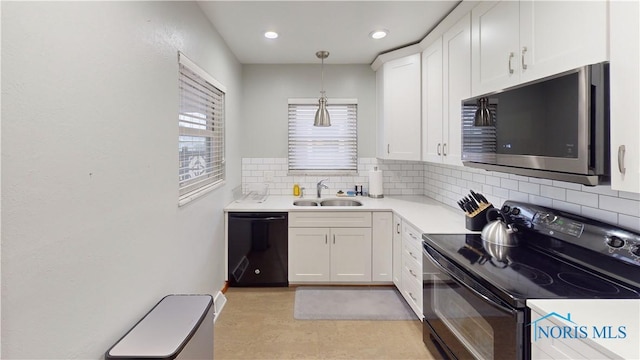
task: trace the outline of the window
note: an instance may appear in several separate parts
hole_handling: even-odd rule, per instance
[[[178,178],[179,182],[179,205],[182,205],[224,183],[225,177],[224,150],[224,140],[225,88],[207,73],[179,52],[179,112],[178,116],[179,134],[178,144],[179,158]]]
[[[330,99],[327,108],[330,115],[331,127],[313,127],[315,114],[318,107],[317,99],[290,99],[288,114],[288,167],[290,173],[309,174],[332,174],[341,175],[357,173],[357,99]]]

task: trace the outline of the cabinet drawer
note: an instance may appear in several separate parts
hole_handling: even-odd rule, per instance
[[[421,235],[422,233],[415,228],[406,222],[404,220],[402,223],[402,235],[404,240],[408,241],[413,244],[417,248],[421,248],[422,242]]]
[[[406,252],[403,257],[403,265],[402,272],[408,274],[409,279],[410,278],[418,284],[422,284],[422,276],[421,265],[417,263],[414,259],[409,256],[406,256]]]
[[[372,221],[371,212],[353,212],[349,211],[339,212],[318,212],[312,211],[308,212],[289,212],[289,216],[288,223],[289,227],[371,227]]]
[[[407,272],[403,272],[402,283],[402,295],[413,310],[415,312],[419,319],[423,319],[422,302],[422,285],[417,283]]]
[[[417,273],[422,274],[421,266],[422,268],[422,255],[420,251],[408,241],[404,240],[403,241],[402,255],[403,259],[409,259],[414,262],[416,266],[420,268]]]

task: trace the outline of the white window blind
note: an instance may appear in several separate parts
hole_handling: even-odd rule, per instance
[[[288,160],[289,172],[293,173],[320,174],[349,174],[357,172],[357,100],[344,100],[340,101],[335,99],[330,101],[327,107],[331,121],[331,127],[313,127],[315,114],[318,107],[317,100],[310,101],[294,100],[289,100],[288,123]]]
[[[224,148],[225,88],[198,66],[180,53],[179,58],[179,112],[178,116],[179,134],[178,147],[179,155],[179,205],[183,204],[224,182],[225,177]]]

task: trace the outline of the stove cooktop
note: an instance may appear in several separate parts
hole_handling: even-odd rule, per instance
[[[583,267],[543,252],[533,246],[522,245],[500,249],[500,259],[491,256],[485,248],[479,234],[423,234],[424,243],[442,255],[455,263],[471,276],[484,282],[506,301],[517,307],[524,306],[526,299],[572,298],[579,299],[622,298],[640,298],[640,290],[629,284],[594,273]]]

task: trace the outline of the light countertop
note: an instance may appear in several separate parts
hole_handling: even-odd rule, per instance
[[[359,196],[355,197],[324,197],[320,200],[337,199],[350,199],[360,201],[363,206],[294,206],[293,201],[301,199],[293,196],[269,196],[264,202],[260,203],[248,201],[231,203],[225,207],[225,212],[269,212],[328,211],[332,212],[341,211],[392,211],[424,233],[470,233],[465,227],[465,216],[463,212],[452,208],[425,196],[396,196],[377,199]],[[318,201],[313,197],[309,196],[303,199]]]

